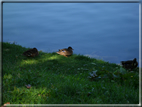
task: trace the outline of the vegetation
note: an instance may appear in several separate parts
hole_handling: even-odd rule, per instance
[[[86,56],[73,54],[73,55],[69,57],[65,57],[57,54],[55,52],[51,53],[45,53],[39,50],[39,56],[33,58],[33,57],[29,58],[22,55],[23,52],[29,49],[21,46],[14,43],[13,44],[7,43],[2,43],[2,74],[3,86],[2,90],[3,100],[2,104],[5,104],[6,102],[10,102],[10,104],[139,104],[139,67],[130,72],[124,69],[119,65],[113,63],[105,62],[105,61],[87,57]]]

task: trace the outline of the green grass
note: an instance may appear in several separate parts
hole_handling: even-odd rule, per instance
[[[134,72],[129,72],[120,66],[113,63],[109,63],[102,60],[98,60],[93,58],[85,57],[87,56],[73,54],[72,56],[68,57],[61,56],[55,53],[45,53],[39,50],[39,56],[32,58],[28,58],[21,55],[24,51],[26,51],[28,48],[23,47],[14,43],[13,44],[7,43],[2,43],[2,71],[3,77],[2,75],[3,84],[2,93],[3,97],[2,104],[7,103],[5,102],[10,102],[10,104],[138,104],[139,102],[139,74],[138,76],[139,69],[137,68],[132,71]],[[92,71],[96,71],[97,76],[91,76]],[[28,89],[24,86],[28,84],[32,85],[30,89]]]

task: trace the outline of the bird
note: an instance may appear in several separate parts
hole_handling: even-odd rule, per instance
[[[35,48],[33,48],[28,50],[24,52],[23,51],[23,55],[29,57],[34,57],[39,55],[39,53],[37,49]]]
[[[66,57],[71,56],[73,54],[73,50],[71,46],[67,47],[69,48],[59,49],[59,51],[55,53],[58,53],[56,54],[62,55]]]
[[[138,65],[138,63],[135,57],[133,60],[123,61],[121,61],[121,65],[122,63],[123,68],[127,69],[131,69],[131,70],[137,67]]]

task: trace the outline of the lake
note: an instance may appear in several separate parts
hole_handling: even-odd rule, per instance
[[[15,42],[20,45],[31,48],[35,47],[39,50],[46,52],[55,52],[59,49],[66,48],[71,45],[75,54],[79,54],[95,58],[100,59],[113,63],[118,63],[119,65],[120,61],[127,60],[135,58],[139,59],[139,3],[3,3],[3,42]]]

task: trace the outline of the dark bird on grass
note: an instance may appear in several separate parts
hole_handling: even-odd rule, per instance
[[[131,69],[131,70],[137,67],[138,65],[138,63],[135,57],[133,60],[123,61],[121,61],[122,65],[125,69]]]
[[[69,46],[68,48],[61,49],[60,48],[58,52],[55,53],[57,53],[66,57],[67,57],[73,54],[73,50],[72,47]]]
[[[31,48],[33,49],[30,49],[24,52],[23,55],[29,57],[34,57],[39,55],[39,53],[37,49],[35,48]]]

